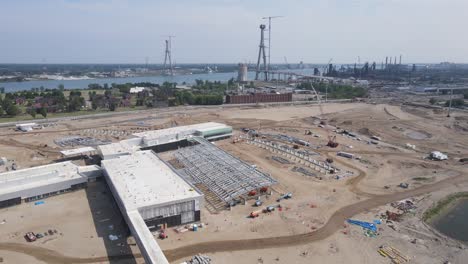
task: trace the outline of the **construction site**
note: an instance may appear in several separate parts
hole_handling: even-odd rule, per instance
[[[2,163],[0,194],[2,205],[0,223],[0,259],[6,263],[184,263],[413,263],[463,263],[468,256],[465,243],[444,236],[421,219],[424,212],[448,194],[464,191],[468,188],[468,167],[458,160],[468,157],[468,112],[454,110],[448,118],[446,113],[416,106],[376,102],[316,103],[307,104],[270,104],[181,107],[123,113],[104,117],[57,120],[54,125],[23,132],[12,126],[0,127],[0,140]],[[12,181],[21,182],[21,188],[10,188]],[[57,183],[53,189],[41,189],[50,182]],[[436,151],[446,156],[431,155]]]

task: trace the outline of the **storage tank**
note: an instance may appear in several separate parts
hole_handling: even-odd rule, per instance
[[[241,63],[239,63],[238,74],[238,82],[242,83],[243,82],[247,82],[248,80],[247,76],[248,74],[248,68],[247,64]]]

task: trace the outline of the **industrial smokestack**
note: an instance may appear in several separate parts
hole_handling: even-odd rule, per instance
[[[400,64],[401,66],[402,60],[402,55],[400,55],[399,65]]]

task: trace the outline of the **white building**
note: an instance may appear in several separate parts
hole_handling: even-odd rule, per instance
[[[149,131],[133,134],[134,138],[111,144],[99,146],[98,151],[103,159],[108,159],[131,154],[143,148],[153,148],[157,151],[161,150],[174,149],[182,142],[193,136],[199,136],[211,140],[226,138],[232,136],[232,127],[220,123],[210,122],[171,128]]]
[[[85,187],[89,179],[93,179],[101,175],[101,169],[97,166],[77,166],[70,161],[52,164],[2,173],[0,175],[0,208],[18,204],[23,201],[27,202],[51,196]]]
[[[151,234],[149,229],[156,229],[200,221],[200,209],[202,205],[203,195],[194,187],[187,182],[174,171],[151,150],[146,151],[138,151],[132,154],[120,156],[112,159],[101,161],[105,177],[119,207],[147,263],[168,263],[158,245]]]
[[[147,88],[143,87],[131,87],[130,89],[130,93],[132,94],[136,94],[140,92],[142,92]]]
[[[133,134],[135,137],[142,138],[143,142],[143,147],[148,147],[168,144],[185,140],[192,136],[199,136],[203,137],[207,139],[212,139],[223,138],[232,136],[232,127],[228,126],[224,124],[212,122],[183,126],[175,127],[166,129],[156,130],[144,132]]]

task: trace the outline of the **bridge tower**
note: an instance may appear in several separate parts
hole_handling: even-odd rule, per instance
[[[165,56],[163,68],[164,74],[170,75],[172,76],[174,75],[173,68],[172,60],[171,43],[172,37],[175,37],[173,36],[168,36],[168,38],[169,39],[165,40]],[[166,64],[169,63],[169,65]]]
[[[259,76],[262,71],[264,72],[264,80],[268,82],[268,67],[267,62],[265,49],[264,34],[266,26],[263,24],[260,25],[260,30],[261,34],[260,41],[258,57],[256,71],[256,75],[255,80],[258,80]],[[263,60],[263,69],[261,69],[261,60]]]

